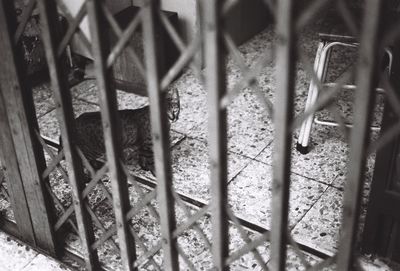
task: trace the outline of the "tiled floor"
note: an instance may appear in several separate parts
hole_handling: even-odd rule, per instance
[[[5,234],[0,231],[0,269],[3,271],[65,271],[70,269],[63,264],[49,257],[43,255],[25,245],[23,245],[15,241]]]
[[[294,239],[315,248],[328,252],[334,252],[337,248],[338,233],[340,224],[341,204],[345,180],[348,146],[340,132],[335,128],[316,126],[313,132],[312,148],[310,154],[300,155],[293,146],[292,154],[289,225]],[[270,229],[271,215],[270,201],[272,188],[272,176],[273,123],[251,90],[246,89],[228,106],[228,114],[229,204],[234,213],[256,224]],[[210,199],[207,145],[207,114],[206,91],[192,73],[188,71],[173,85],[180,90],[182,108],[179,120],[171,125],[175,138],[172,151],[174,182],[176,190],[190,196],[206,201]],[[58,141],[59,132],[52,95],[47,84],[34,91],[41,133]],[[254,63],[264,51],[272,50],[275,37],[272,28],[268,28],[239,49],[248,64]],[[96,91],[96,87],[93,81],[86,81],[73,88],[73,104],[77,115],[87,111],[98,110]],[[295,105],[296,114],[300,113],[305,101],[309,77],[300,63],[297,73]],[[258,82],[266,97],[273,99],[275,84],[273,59],[260,75]],[[135,108],[144,104],[146,100],[130,94],[118,92],[118,100],[120,108]],[[301,46],[307,55],[314,56],[317,41],[312,34],[306,31],[300,40]],[[238,69],[231,59],[228,64],[228,85],[233,86],[241,77]],[[290,270],[300,270],[294,255],[288,254],[292,260]],[[37,265],[41,258],[37,257],[29,265]],[[372,170],[373,160],[370,160],[369,174]],[[246,267],[246,263],[241,263],[236,266]],[[367,189],[364,194],[366,201],[368,194]],[[338,69],[344,68],[338,64]]]

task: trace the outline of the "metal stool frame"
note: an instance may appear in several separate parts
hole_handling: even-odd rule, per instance
[[[318,79],[326,86],[331,87],[337,85],[334,83],[324,83],[326,77],[331,54],[331,52],[334,46],[359,47],[358,43],[353,41],[353,38],[345,36],[341,36],[320,34],[321,40],[318,47],[314,63],[314,69]],[[317,119],[312,113],[301,125],[299,136],[297,141],[296,148],[300,153],[305,154],[309,153],[309,145],[313,122],[321,125],[336,126],[340,125],[333,121]],[[318,86],[312,78],[310,84],[304,111],[305,113],[316,103],[319,92]],[[385,51],[389,58],[388,69],[390,75],[393,58],[392,51],[386,47]],[[353,90],[357,87],[354,85],[344,85],[342,89]],[[384,90],[380,88],[375,89],[379,94],[383,94]],[[374,126],[370,128],[374,130],[379,130],[381,127]],[[346,124],[347,127],[351,128],[352,124]],[[339,40],[346,40],[344,41],[337,41]]]

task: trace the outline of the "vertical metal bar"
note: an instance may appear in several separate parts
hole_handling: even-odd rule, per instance
[[[154,17],[158,14],[159,4],[159,0],[150,0],[145,4],[143,12],[143,28],[144,36],[145,58],[148,90],[150,105],[153,146],[157,180],[157,194],[159,199],[161,232],[162,233],[165,270],[179,270],[178,253],[176,240],[173,236],[173,232],[176,227],[176,223],[173,194],[172,176],[169,146],[169,129],[164,97],[165,93],[161,93],[160,86],[160,79],[162,66],[159,62],[160,59],[155,37],[160,22]]]
[[[277,109],[274,115],[274,127],[275,131],[274,140],[273,167],[272,215],[271,238],[271,270],[285,270],[288,227],[288,213],[289,197],[290,175],[290,159],[292,134],[290,128],[293,112],[294,79],[295,59],[294,51],[295,47],[295,32],[293,31],[292,0],[282,0],[277,2],[277,24],[276,28],[277,36],[277,45],[276,54],[277,58],[276,71],[277,84],[275,106]]]
[[[223,1],[217,0],[206,0],[201,3],[203,7],[202,12],[204,52],[206,69],[205,74],[205,81],[208,94],[209,120],[209,142],[210,168],[211,196],[212,230],[213,245],[212,248],[214,267],[218,270],[227,270],[230,269],[224,265],[229,252],[228,247],[229,236],[228,235],[228,216],[226,211],[227,203],[227,111],[220,107],[220,101],[226,92],[226,80],[223,50],[223,42],[222,5]]]
[[[363,21],[363,30],[360,45],[360,53],[358,61],[357,77],[356,81],[357,87],[355,95],[354,126],[351,134],[348,173],[344,195],[343,214],[342,221],[341,236],[338,254],[338,270],[351,270],[353,262],[353,255],[358,221],[360,210],[360,203],[362,195],[363,180],[365,167],[366,153],[366,149],[369,139],[370,126],[374,96],[374,88],[377,82],[377,59],[379,44],[379,24],[381,5],[383,1],[373,0],[367,0]]]
[[[35,109],[31,92],[23,79],[23,61],[20,53],[18,54],[17,46],[13,42],[13,36],[16,24],[15,19],[14,9],[12,1],[0,0],[0,58],[4,63],[0,66],[0,86],[4,99],[5,106],[7,111],[8,121],[10,126],[24,188],[24,192],[27,200],[30,214],[26,219],[31,221],[25,223],[32,223],[35,237],[35,244],[32,244],[54,255],[56,254],[56,250],[54,234],[51,226],[54,215],[50,202],[50,197],[46,192],[41,174],[44,170],[46,166],[42,147],[36,138],[35,132],[38,128]]]
[[[109,49],[107,33],[104,29],[105,20],[101,10],[101,5],[103,1],[93,0],[87,0],[87,7],[91,32],[92,51],[95,65],[95,73],[99,92],[105,144],[112,188],[113,200],[113,205],[115,214],[117,231],[121,253],[122,263],[125,270],[134,270],[133,263],[136,259],[136,255],[134,241],[129,232],[129,226],[126,219],[126,214],[130,207],[127,182],[119,165],[121,149],[120,143],[118,135],[119,123],[117,116],[117,111],[116,90],[111,87],[110,80],[111,70],[107,69],[106,65]]]
[[[42,31],[42,37],[46,50],[46,55],[50,73],[60,128],[63,141],[63,147],[67,163],[69,164],[68,171],[68,176],[72,189],[74,206],[79,229],[79,233],[85,259],[87,270],[98,270],[100,266],[98,258],[97,251],[91,249],[91,245],[94,241],[94,235],[90,216],[84,207],[85,200],[82,196],[82,191],[84,187],[84,172],[78,155],[75,148],[72,144],[75,133],[74,128],[74,118],[71,95],[68,85],[66,65],[62,58],[57,58],[57,47],[61,39],[59,31],[59,25],[57,9],[54,1],[48,0],[42,0],[38,2],[41,15]]]

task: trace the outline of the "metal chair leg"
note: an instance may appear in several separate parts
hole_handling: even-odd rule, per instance
[[[318,48],[314,64],[314,69],[318,78],[322,84],[325,80],[330,57],[330,53],[333,46],[348,46],[355,47],[358,45],[353,43],[333,42],[327,42],[321,41]],[[296,149],[301,153],[306,155],[309,151],[309,143],[311,134],[312,126],[314,121],[320,124],[333,126],[337,126],[338,124],[334,122],[330,121],[323,121],[314,119],[314,114],[311,114],[303,123],[300,129],[299,137],[296,145]],[[315,103],[318,97],[318,86],[312,79],[310,84],[304,112],[308,112],[308,111]],[[392,52],[388,47],[384,50],[388,57],[388,64],[387,66],[389,75],[391,73],[391,69],[393,58]],[[381,127],[370,127],[375,131]],[[378,87],[377,91],[378,93],[382,92]],[[349,128],[353,125],[348,125]]]
[[[325,77],[327,68],[327,64],[329,60],[331,48],[326,42],[320,42],[317,52],[314,64],[314,69],[319,80],[323,81]],[[299,137],[296,146],[296,148],[300,153],[305,154],[309,152],[309,145],[310,137],[314,116],[312,113],[303,123],[301,127]],[[315,103],[318,97],[318,87],[314,80],[311,80],[308,93],[304,112],[307,112]]]

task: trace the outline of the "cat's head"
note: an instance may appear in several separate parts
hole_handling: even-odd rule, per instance
[[[167,91],[165,98],[166,98],[167,110],[167,114],[169,119],[173,122],[177,121],[179,117],[180,111],[180,102],[179,93],[177,88],[173,87]]]

